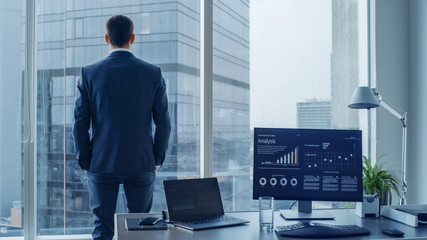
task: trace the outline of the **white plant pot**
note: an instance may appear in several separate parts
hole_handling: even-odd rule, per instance
[[[364,195],[363,198],[363,202],[357,202],[356,205],[356,215],[360,217],[379,217],[379,200],[378,195]]]

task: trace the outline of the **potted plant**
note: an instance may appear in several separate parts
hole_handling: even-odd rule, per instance
[[[365,193],[369,195],[373,195],[378,194],[380,201],[380,205],[387,205],[392,203],[392,198],[393,192],[400,196],[398,185],[398,180],[395,175],[394,172],[385,166],[384,162],[380,162],[380,159],[385,155],[381,155],[373,166],[370,159],[363,155],[363,186]]]
[[[382,162],[379,160],[385,155],[381,155],[373,166],[371,160],[365,156],[363,156],[363,183],[364,193],[363,202],[356,203],[356,214],[361,217],[378,217],[380,212],[380,206],[383,205],[391,204],[393,192],[400,196],[400,193],[398,187],[398,181],[394,173]]]

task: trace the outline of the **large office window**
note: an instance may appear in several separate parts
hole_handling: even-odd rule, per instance
[[[225,210],[241,210],[254,209],[257,202],[249,201],[252,197],[253,127],[349,129],[367,129],[367,116],[359,116],[359,112],[346,108],[354,87],[367,83],[367,1],[315,0],[294,1],[290,0],[264,1],[236,1],[232,3],[220,0],[213,0],[213,171],[213,175],[219,178]],[[316,207],[333,207],[348,206],[343,203],[318,203]],[[275,207],[288,208],[292,202],[280,202]]]
[[[249,1],[234,1],[214,0],[212,8],[213,14],[213,78],[213,98],[213,175],[218,178],[224,205],[226,211],[250,209],[251,189],[250,181],[251,177],[250,136],[250,76],[250,24],[249,13],[250,5]]]
[[[93,219],[90,209],[86,175],[76,164],[72,138],[73,112],[77,84],[81,67],[99,60],[106,56],[109,50],[104,40],[105,23],[110,16],[117,14],[127,15],[134,21],[136,38],[131,50],[135,55],[161,67],[167,86],[172,133],[165,163],[157,174],[153,210],[157,212],[166,209],[161,180],[199,177],[204,159],[200,159],[201,139],[201,92],[200,39],[201,1],[133,0],[124,1],[108,0],[98,1],[76,0],[36,0],[37,83],[34,87],[37,94],[37,119],[32,124],[28,120],[27,92],[23,76],[24,34],[23,14],[24,4],[20,1],[11,1],[0,6],[0,51],[0,201],[0,236],[22,236],[24,228],[14,225],[22,210],[23,192],[23,164],[26,151],[24,145],[32,126],[37,131],[36,170],[36,235],[51,235],[87,234],[92,231]],[[253,127],[367,129],[366,116],[360,116],[358,111],[346,109],[353,87],[367,83],[367,2],[358,0],[270,0],[236,1],[212,0],[212,61],[213,65],[212,86],[213,98],[212,175],[218,177],[225,211],[250,210],[256,208],[256,202],[252,200],[252,177]],[[117,213],[126,211],[125,199],[121,188],[117,205]],[[288,207],[290,202],[280,202],[277,207]]]
[[[24,58],[23,51],[25,44],[25,5],[23,1],[7,1],[1,3],[0,10],[0,21],[1,25],[0,30],[0,238],[6,236],[23,236],[23,205],[24,197],[23,184],[24,176],[23,172],[24,158],[23,154],[24,148],[24,144],[31,140],[29,127],[28,97],[24,97],[24,93],[28,95],[28,85],[23,83],[24,67]]]
[[[104,39],[105,23],[111,15],[121,14],[129,17],[134,21],[136,39],[131,50],[137,56],[160,67],[166,81],[172,127],[172,133],[166,159],[157,175],[152,212],[167,209],[162,188],[162,180],[193,177],[198,177],[200,170],[200,155],[199,151],[200,141],[200,79],[199,74],[200,56],[200,5],[198,1],[147,1],[133,0],[124,2],[112,0],[98,1],[85,1],[81,0],[65,1],[38,0],[37,19],[38,37],[37,41],[38,77],[38,136],[42,139],[38,141],[37,162],[37,186],[38,192],[37,201],[37,229],[39,235],[82,234],[89,233],[93,230],[93,218],[89,208],[89,199],[86,174],[80,170],[75,159],[72,135],[72,128],[74,119],[73,110],[77,92],[76,87],[81,67],[102,59],[110,52]],[[121,188],[116,212],[126,212],[126,205],[123,190]]]
[[[273,1],[251,1],[250,35],[251,39],[250,52],[251,57],[250,72],[250,129],[253,137],[253,127],[296,128],[351,129],[363,129],[364,143],[367,144],[367,116],[359,116],[359,111],[352,110],[347,107],[354,88],[360,85],[367,85],[368,77],[367,68],[368,64],[367,53],[367,1],[350,0],[346,1],[336,0],[303,0],[299,1],[285,0]],[[345,203],[330,203],[320,202],[314,207],[334,207],[349,206]],[[288,208],[292,202],[281,202],[276,206],[282,208]]]

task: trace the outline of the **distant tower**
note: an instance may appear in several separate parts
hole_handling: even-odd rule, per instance
[[[297,102],[297,128],[304,128],[327,129],[331,128],[331,101],[320,101],[313,99],[314,100],[309,100],[305,102]]]
[[[332,128],[359,128],[359,124],[358,111],[350,110],[347,106],[353,91],[355,87],[357,87],[359,82],[358,65],[359,58],[358,57],[358,0],[332,0],[332,43],[331,66],[331,94]]]

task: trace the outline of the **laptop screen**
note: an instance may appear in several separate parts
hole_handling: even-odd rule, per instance
[[[224,214],[218,183],[216,178],[205,178],[203,179],[168,180],[163,181],[165,193],[170,219],[173,221],[182,221],[200,218],[206,218],[220,216]]]

